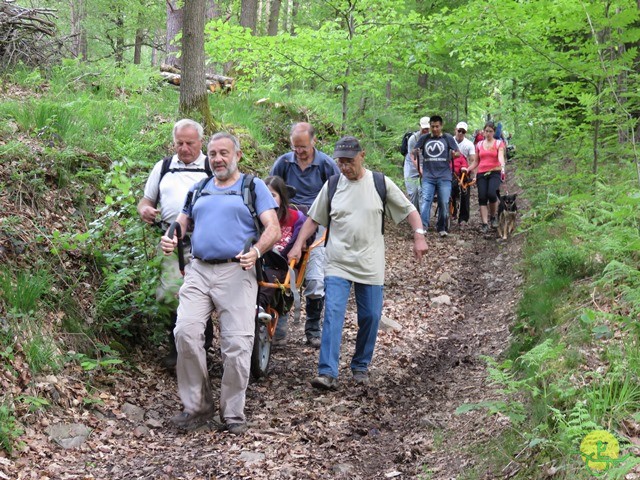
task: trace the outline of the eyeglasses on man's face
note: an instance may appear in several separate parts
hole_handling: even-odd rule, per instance
[[[462,129],[460,129],[457,130],[459,133],[466,134],[466,130]]]
[[[312,145],[292,145],[291,148],[292,150],[297,151],[304,151],[309,149],[312,148]]]

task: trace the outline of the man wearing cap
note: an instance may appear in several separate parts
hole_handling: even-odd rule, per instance
[[[290,199],[291,203],[306,210],[311,206],[321,189],[329,177],[340,172],[332,158],[315,148],[315,130],[311,124],[304,122],[300,122],[293,125],[290,132],[291,151],[278,158],[271,169],[270,175],[277,175],[284,179],[286,184],[296,189],[295,195]],[[321,332],[321,317],[324,301],[324,271],[325,255],[323,246],[319,246],[311,250],[306,269],[305,279],[306,315],[305,330],[306,342],[314,348],[319,348]],[[286,341],[287,327],[286,323],[287,317],[283,316],[279,319],[274,338],[273,345],[283,345]],[[315,237],[320,239],[324,233],[324,229],[320,228]]]
[[[309,215],[287,257],[299,259],[302,247],[319,224],[327,227],[328,238],[326,248],[325,291],[326,301],[318,368],[318,376],[310,381],[313,387],[323,389],[337,389],[338,383],[339,359],[343,325],[350,291],[353,284],[357,305],[358,329],[355,350],[350,365],[354,381],[359,384],[369,383],[368,369],[373,355],[382,310],[385,258],[384,237],[382,231],[383,211],[398,223],[406,218],[414,231],[413,251],[418,262],[427,249],[420,215],[398,187],[384,176],[386,191],[386,209],[375,185],[373,173],[363,166],[365,154],[356,138],[349,136],[340,139],[335,146],[334,156],[341,171],[333,198],[329,199],[329,181],[324,185],[309,211]]]
[[[420,173],[414,164],[411,158],[411,154],[420,136],[429,133],[430,126],[429,123],[429,117],[422,117],[419,122],[420,130],[418,130],[412,134],[408,141],[408,152],[405,157],[404,168],[404,175],[406,191],[410,201],[415,206],[418,211],[421,211],[421,186]]]
[[[453,170],[452,169],[452,160],[454,155],[459,155],[458,147],[452,135],[443,132],[443,118],[438,115],[432,115],[430,119],[430,133],[421,136],[412,152],[412,157],[415,166],[422,171],[422,193],[423,203],[421,213],[422,221],[425,228],[429,228],[433,199],[437,191],[438,198],[438,217],[436,228],[440,236],[448,236],[447,228],[449,212],[449,202],[451,191]]]
[[[464,136],[468,130],[468,126],[466,122],[459,122],[456,126],[454,138],[461,154],[459,157],[454,159],[454,168],[456,175],[460,176],[460,172],[455,166],[460,165],[460,170],[466,172],[468,171],[468,166],[474,162],[476,157],[474,143]],[[452,187],[452,198],[456,198],[460,195],[460,209],[457,213],[458,217],[458,223],[463,224],[469,222],[470,208],[470,192],[468,188],[463,192],[455,178]]]

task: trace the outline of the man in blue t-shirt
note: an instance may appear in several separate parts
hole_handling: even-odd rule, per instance
[[[422,174],[422,188],[423,204],[421,214],[423,224],[427,230],[430,224],[431,210],[434,195],[437,191],[438,199],[438,217],[436,228],[441,237],[447,236],[448,207],[452,185],[452,157],[459,155],[459,150],[454,138],[450,134],[442,132],[443,122],[442,117],[438,115],[430,116],[430,133],[421,136],[414,149],[412,157],[415,166]],[[422,154],[422,162],[419,169],[417,161]]]
[[[207,151],[214,176],[205,183],[200,195],[193,201],[195,185],[190,189],[183,211],[176,218],[185,233],[190,220],[194,226],[191,242],[193,259],[185,268],[184,285],[180,288],[176,327],[174,331],[178,357],[176,370],[178,383],[178,392],[184,407],[182,412],[172,417],[171,422],[180,429],[194,429],[214,415],[212,391],[209,380],[203,341],[206,322],[215,307],[219,315],[220,342],[221,356],[224,367],[220,390],[220,415],[228,430],[234,434],[244,433],[247,429],[244,411],[254,337],[256,300],[258,291],[255,263],[262,253],[270,250],[280,237],[280,228],[276,213],[277,204],[263,181],[255,178],[255,210],[264,229],[260,236],[250,212],[242,197],[244,175],[238,170],[238,162],[242,154],[238,140],[230,133],[223,132],[212,135]],[[177,244],[177,238],[164,235],[160,243],[165,254],[170,254]],[[260,237],[247,253],[241,253],[248,238]]]
[[[291,151],[278,158],[271,169],[270,174],[280,176],[287,185],[295,187],[296,193],[291,199],[291,203],[303,208],[305,212],[311,206],[327,179],[333,175],[340,173],[335,161],[329,156],[315,148],[316,141],[314,128],[311,124],[304,122],[293,124],[290,134]],[[321,328],[321,317],[324,300],[324,276],[325,254],[324,246],[320,245],[311,250],[306,268],[305,283],[306,311],[305,334],[307,343],[316,348],[320,348]],[[286,322],[286,316],[281,316],[275,333],[273,345],[281,345],[286,342],[287,327]],[[324,234],[324,227],[320,227],[316,235],[317,240]]]

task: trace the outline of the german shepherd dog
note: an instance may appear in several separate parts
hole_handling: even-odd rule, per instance
[[[500,195],[500,201],[498,211],[498,236],[504,240],[507,240],[508,236],[515,230],[517,210],[516,199],[517,194],[509,194],[505,195]]]

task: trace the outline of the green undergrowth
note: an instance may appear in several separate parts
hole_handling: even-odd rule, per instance
[[[629,453],[640,428],[639,327],[640,309],[640,191],[631,164],[614,176],[608,170],[606,181],[576,174],[568,175],[560,161],[549,161],[543,166],[518,170],[531,207],[524,215],[520,230],[527,234],[521,270],[525,279],[515,321],[512,326],[512,344],[500,359],[487,358],[490,380],[498,388],[501,400],[459,406],[459,415],[476,408],[485,409],[489,415],[507,416],[509,425],[501,435],[475,453],[486,458],[490,470],[514,473],[510,478],[529,479],[550,477],[568,479],[593,478],[594,473],[610,478],[623,478],[640,460]],[[580,446],[583,439],[594,430],[604,430],[614,435],[620,446],[620,456],[607,471],[589,470],[581,457]],[[475,478],[470,470],[467,478]]]

